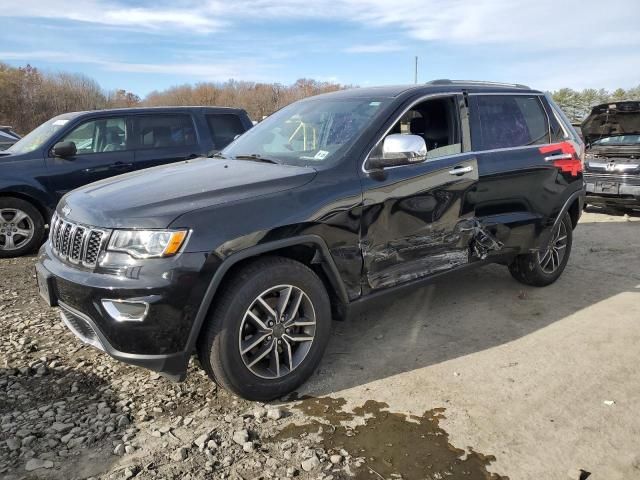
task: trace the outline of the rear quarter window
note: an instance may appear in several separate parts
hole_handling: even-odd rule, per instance
[[[225,147],[234,140],[236,136],[242,134],[245,130],[240,119],[237,115],[229,114],[207,114],[206,117],[209,130],[216,149],[221,149]]]
[[[162,114],[158,115],[144,115],[133,117],[136,124],[136,141],[138,148],[164,148],[189,146],[197,144],[197,139],[191,116],[184,114]]]
[[[504,148],[510,148],[549,143],[549,128],[546,114],[538,96],[534,95],[473,95],[472,100],[472,142],[474,150],[488,150]]]

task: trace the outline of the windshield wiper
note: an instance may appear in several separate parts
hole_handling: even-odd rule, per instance
[[[233,157],[234,159],[239,160],[248,160],[274,164],[278,164],[281,163],[277,161],[272,159],[262,157],[261,155],[257,154],[245,154],[241,155],[237,155]]]

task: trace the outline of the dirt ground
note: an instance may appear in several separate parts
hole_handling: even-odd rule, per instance
[[[47,309],[36,294],[32,257],[0,262],[0,478],[231,478],[236,479],[289,478],[336,480],[349,478],[398,479],[640,479],[640,373],[637,368],[640,337],[640,217],[595,211],[585,213],[575,233],[573,251],[566,271],[557,283],[540,290],[514,282],[505,267],[492,266],[449,278],[409,293],[348,323],[334,323],[334,335],[319,371],[298,393],[298,400],[264,405],[241,401],[218,389],[192,364],[187,382],[175,385],[143,370],[119,364],[93,348],[81,345],[62,325],[55,310]]]

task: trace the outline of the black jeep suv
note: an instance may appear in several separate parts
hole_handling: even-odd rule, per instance
[[[316,369],[329,339],[331,318],[343,318],[365,302],[448,273],[493,262],[505,264],[517,281],[541,287],[557,280],[567,263],[583,200],[582,143],[560,110],[542,93],[523,86],[442,80],[419,86],[364,88],[326,94],[299,101],[277,112],[241,136],[218,155],[97,182],[67,194],[58,205],[49,240],[40,251],[37,271],[41,294],[50,304],[59,306],[64,322],[80,339],[125,362],[150,368],[177,380],[184,378],[189,357],[196,351],[201,364],[214,381],[248,399],[274,399],[298,387]]]
[[[44,123],[0,154],[0,258],[19,256],[35,250],[42,244],[46,231],[46,227],[60,198],[69,191],[92,182],[136,170],[210,154],[227,146],[235,137],[252,127],[251,121],[244,110],[219,107],[153,107],[103,110],[62,114]]]
[[[581,127],[587,147],[584,173],[587,193],[586,202],[590,204],[613,207],[619,209],[640,208],[640,101],[623,101],[594,106],[588,117],[583,122]]]

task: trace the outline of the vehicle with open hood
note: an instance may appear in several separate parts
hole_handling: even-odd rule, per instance
[[[611,102],[593,107],[591,113],[583,122],[581,127],[587,148],[585,161],[586,203],[619,209],[640,208],[640,101],[624,101],[622,102]]]
[[[175,380],[184,379],[190,357],[195,354],[210,377],[224,387],[250,400],[275,399],[299,387],[317,368],[329,339],[332,318],[341,319],[378,299],[395,299],[400,289],[412,288],[448,274],[491,263],[505,264],[516,281],[542,287],[559,279],[570,257],[573,231],[582,211],[583,186],[582,167],[583,144],[564,115],[546,94],[521,85],[442,80],[420,85],[349,89],[300,100],[269,116],[212,158],[202,158],[103,180],[66,194],[56,209],[49,239],[41,249],[36,271],[42,297],[51,305],[59,307],[63,321],[80,339],[125,362],[153,369]]]

